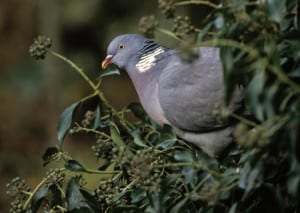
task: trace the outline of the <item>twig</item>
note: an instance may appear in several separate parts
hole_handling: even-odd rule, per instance
[[[209,6],[216,9],[217,7],[218,9],[218,5],[213,3],[209,1],[197,0],[188,0],[190,1],[185,1],[177,2],[176,1],[175,6],[180,6],[192,4],[203,5]]]

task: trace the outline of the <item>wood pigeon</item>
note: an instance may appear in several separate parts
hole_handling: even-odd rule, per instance
[[[228,123],[219,123],[214,115],[213,111],[217,105],[224,102],[224,94],[223,71],[218,48],[210,47],[202,47],[197,49],[199,57],[191,62],[183,61],[178,52],[163,46],[150,39],[134,34],[125,34],[116,37],[111,42],[108,47],[106,58],[102,61],[102,68],[106,69],[109,64],[114,64],[128,73],[134,85],[142,105],[150,118],[160,125],[167,124],[173,127],[177,136],[196,145],[211,156],[215,156],[221,153],[225,147],[229,145],[232,140],[232,132],[235,126]],[[240,88],[235,89],[228,108],[232,111],[237,111],[241,109],[242,93]]]

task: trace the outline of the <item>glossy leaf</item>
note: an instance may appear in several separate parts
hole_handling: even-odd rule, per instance
[[[53,158],[55,154],[57,154],[59,152],[58,148],[54,147],[48,147],[42,157],[43,161],[43,165],[45,166],[54,160],[54,158]]]
[[[96,129],[102,125],[100,125],[101,123],[101,110],[100,105],[97,105],[95,112],[95,116],[93,125],[92,129]]]
[[[78,178],[74,177],[72,177],[68,183],[67,187],[66,188],[66,196],[68,204],[68,209],[69,211],[78,212],[94,212],[90,206],[88,204],[85,199],[80,190],[80,186],[78,184]]]
[[[174,159],[177,161],[188,162],[193,162],[194,159],[191,153],[186,151],[176,151],[174,155]]]
[[[113,124],[111,124],[110,127],[110,131],[111,137],[113,141],[116,145],[118,149],[122,151],[123,150],[126,148],[125,142],[123,140],[120,135],[120,133],[116,126]]]
[[[113,69],[109,69],[102,71],[101,72],[100,76],[103,77],[113,75],[120,75],[120,72],[118,68],[111,68]]]
[[[149,122],[148,117],[146,113],[142,107],[140,103],[139,103],[133,102],[135,103],[131,103],[128,107],[133,113],[135,116],[144,122]]]
[[[78,172],[88,172],[78,161],[74,160],[68,160],[65,165],[65,168],[71,171]]]
[[[49,190],[49,186],[46,184],[44,185],[42,185],[35,193],[32,199],[31,206],[32,213],[33,212],[37,212],[41,205],[43,200],[44,200],[47,195]]]
[[[78,106],[80,102],[75,102],[77,103],[74,103],[65,109],[60,116],[59,119],[57,127],[57,135],[58,141],[60,146],[62,146],[64,138],[68,132],[72,125],[72,122],[74,117],[74,113]]]
[[[138,131],[135,131],[130,134],[133,136],[133,142],[137,145],[141,147],[148,147],[145,143],[141,138]]]
[[[284,16],[286,12],[286,0],[266,0],[265,3],[266,8],[269,13],[270,16],[272,20],[278,22],[276,23],[280,23]]]

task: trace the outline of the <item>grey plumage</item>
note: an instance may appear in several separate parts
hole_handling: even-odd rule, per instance
[[[116,37],[110,44],[108,48],[108,56],[103,62],[103,68],[112,63],[126,70],[132,80],[140,99],[142,105],[151,118],[159,124],[169,124],[174,127],[176,134],[180,137],[199,146],[203,150],[210,155],[218,155],[232,140],[232,135],[233,127],[226,123],[221,123],[217,122],[213,112],[216,105],[224,102],[224,96],[223,71],[218,48],[208,47],[203,47],[199,49],[199,57],[190,63],[183,61],[176,51],[169,49],[141,36],[133,34],[127,34]],[[230,108],[234,111],[240,110],[240,103],[242,99],[242,91],[237,88],[230,102]]]

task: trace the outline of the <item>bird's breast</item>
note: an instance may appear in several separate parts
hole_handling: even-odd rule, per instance
[[[151,119],[152,119],[157,123],[160,125],[166,124],[170,124],[168,120],[165,117],[161,106],[159,101],[158,92],[158,86],[157,84],[151,89],[145,90],[144,94],[141,94],[140,99],[143,107]]]

